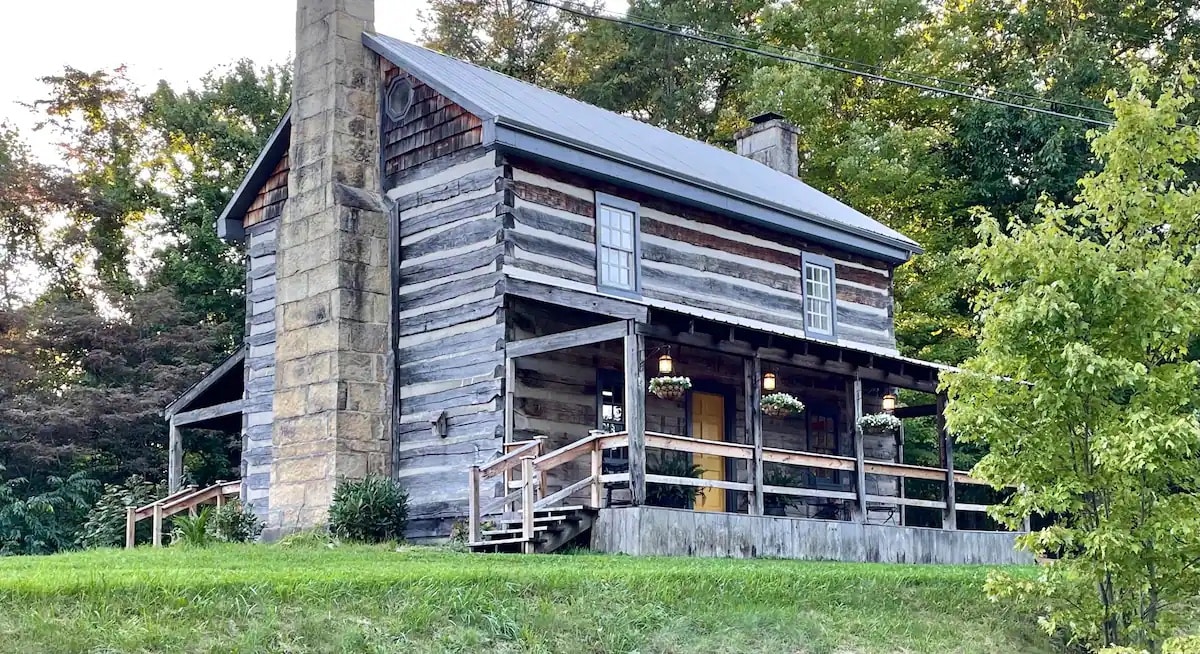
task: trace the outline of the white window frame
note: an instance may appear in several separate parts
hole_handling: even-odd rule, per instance
[[[595,241],[597,288],[606,292],[633,297],[641,297],[641,253],[640,206],[635,202],[596,191],[595,196]],[[631,250],[605,244],[602,221],[602,212],[606,208],[632,214]],[[628,286],[615,285],[605,280],[603,258],[605,248],[631,255],[630,282]]]
[[[801,280],[803,293],[802,298],[804,313],[804,320],[805,334],[813,338],[835,341],[837,336],[837,290],[836,267],[835,261],[829,257],[807,253],[803,253],[802,258]],[[825,302],[825,298],[810,298],[809,269],[825,269],[828,273],[829,287],[828,308],[828,329],[822,329],[813,325],[813,317],[810,310],[810,300]]]

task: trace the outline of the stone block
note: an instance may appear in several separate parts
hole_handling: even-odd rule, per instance
[[[308,297],[309,293],[306,272],[297,272],[285,278],[279,279],[277,282],[275,302],[271,306],[272,312],[275,305],[283,305],[293,303]]]
[[[375,369],[376,362],[380,357],[374,353],[342,352],[338,355],[338,379],[344,381],[359,381],[370,382],[377,381]]]
[[[308,411],[308,386],[303,384],[296,384],[295,386],[275,391],[273,412],[276,419],[286,419],[305,415]]]
[[[385,384],[373,382],[345,381],[344,379],[339,381],[339,385],[344,394],[344,403],[340,408],[354,412],[365,412],[380,413],[386,410],[387,401]],[[338,427],[342,427],[340,421]]]
[[[283,419],[277,417],[275,422],[276,430],[274,441],[277,452],[284,452],[285,448],[297,444],[318,442],[327,440],[333,437],[333,416],[332,412],[328,412]]]
[[[333,455],[337,444],[331,433],[327,438],[300,442],[277,443],[272,447],[276,460],[296,458],[305,458],[315,456]]]
[[[280,330],[276,336],[276,367],[282,367],[285,362],[304,358],[308,353],[308,334],[306,330]],[[283,378],[277,374],[277,388],[289,388],[293,382],[293,378]],[[301,381],[296,383],[305,383]]]
[[[340,383],[336,381],[327,381],[318,383],[310,383],[307,388],[308,392],[306,407],[308,413],[339,410],[343,403]]]
[[[274,461],[274,469],[280,478],[295,481],[317,481],[326,479],[333,471],[330,465],[332,463],[331,458],[322,453],[318,453],[312,456],[302,457],[281,457],[278,452]]]
[[[302,299],[282,305],[282,318],[279,322],[283,331],[294,330],[328,322],[332,316],[331,297],[327,292],[320,294],[312,294]]]

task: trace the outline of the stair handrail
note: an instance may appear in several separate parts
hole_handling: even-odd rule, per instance
[[[163,519],[185,510],[194,511],[197,506],[213,500],[218,507],[223,505],[226,497],[240,494],[241,480],[219,481],[212,485],[199,490],[195,485],[191,485],[142,507],[128,506],[126,510],[126,549],[135,547],[137,521],[153,516],[153,526],[152,541],[154,547],[162,547]]]
[[[469,470],[468,483],[468,542],[473,543],[479,542],[482,517],[481,488],[484,479],[503,474],[506,480],[506,494],[509,490],[507,487],[508,473],[515,468],[521,467],[523,458],[540,454],[545,445],[546,437],[542,436],[520,443],[512,450],[493,460],[483,464],[472,465]],[[522,489],[524,484],[529,479],[522,479]],[[507,504],[508,495],[504,498]]]
[[[468,481],[468,543],[481,543],[481,523],[483,515],[480,491],[484,478],[504,473],[519,467],[522,472],[519,486],[512,487],[513,492],[500,499],[505,503],[514,495],[519,496],[522,518],[522,537],[528,550],[533,541],[535,511],[559,502],[585,487],[590,487],[590,505],[598,509],[602,503],[603,484],[608,478],[602,472],[603,453],[605,449],[628,446],[628,433],[623,431],[613,433],[594,430],[588,436],[548,452],[545,451],[546,437],[539,437],[519,445],[501,457],[482,465],[471,466]],[[590,475],[550,495],[545,496],[547,473],[585,454],[590,454]]]

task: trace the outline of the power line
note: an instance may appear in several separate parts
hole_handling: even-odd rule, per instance
[[[1103,114],[1109,117],[1113,116],[1112,111],[1102,106],[1091,106],[1068,101],[1051,99],[1015,91],[991,88],[981,84],[975,84],[908,71],[892,67],[877,65],[810,51],[790,48],[794,54],[866,68],[881,73],[899,74],[942,84],[948,84],[975,91],[984,88],[990,93],[1050,104],[1055,104]],[[728,39],[761,49],[771,48],[780,54],[788,54],[780,47],[772,46],[746,37],[707,30],[699,27],[678,24],[647,16],[626,12],[626,17],[682,31],[687,30],[718,39]],[[600,10],[610,15],[607,17],[598,15],[594,16],[603,20],[618,17],[616,13],[608,10]]]
[[[1105,121],[1007,101],[992,97],[905,80],[825,62],[806,59],[721,40],[700,34],[688,33],[633,20],[597,14],[543,0],[526,0],[531,3],[548,7],[583,17],[634,27],[765,57],[858,76],[885,83],[895,84],[935,94],[978,101],[1103,127],[1111,127],[1113,123]]]

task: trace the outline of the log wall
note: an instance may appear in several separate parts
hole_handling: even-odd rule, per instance
[[[266,520],[269,511],[268,494],[272,464],[272,431],[275,372],[276,237],[278,221],[270,218],[247,227],[246,306],[246,332],[247,351],[244,368],[244,406],[242,416],[242,431],[241,478],[243,482],[243,499],[260,519]]]
[[[470,465],[490,461],[501,449],[504,316],[500,263],[502,230],[497,208],[502,196],[496,189],[500,172],[494,152],[474,146],[400,172],[389,192],[398,217],[399,252],[396,303],[396,377],[399,388],[398,427],[394,437],[393,471],[409,492],[410,538],[442,537],[449,534],[451,523],[467,514],[467,471]],[[441,416],[446,431],[439,435],[433,427]]]
[[[594,192],[600,191],[638,202],[641,207],[641,302],[686,314],[804,337],[801,255],[806,252],[835,258],[838,343],[886,352],[895,352],[891,267],[886,263],[804,242],[797,237],[773,232],[721,216],[717,216],[526,161],[511,160],[505,174],[514,204],[507,223],[505,271],[509,276],[596,293],[595,222]]]

